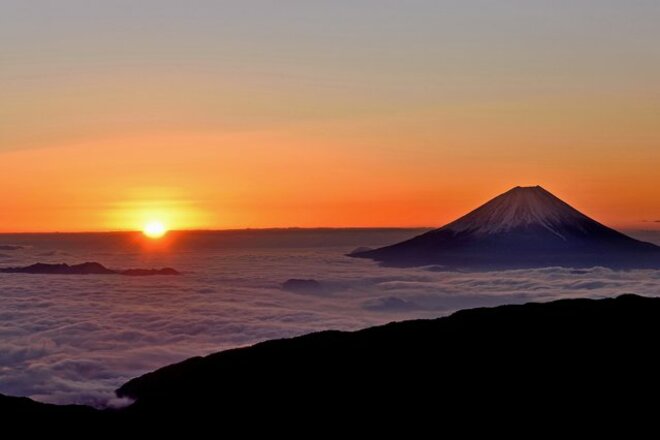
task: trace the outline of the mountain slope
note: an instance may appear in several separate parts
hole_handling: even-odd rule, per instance
[[[29,423],[36,423],[40,429],[47,426],[51,428],[60,428],[65,427],[69,429],[77,425],[88,424],[103,424],[110,420],[112,416],[109,412],[103,412],[87,406],[79,405],[56,405],[37,402],[24,397],[13,397],[0,394],[0,415],[3,427],[10,427],[23,424],[22,428],[30,428]]]
[[[554,265],[579,267],[584,266],[602,266],[620,268],[660,268],[660,247],[636,240],[599,223],[583,214],[539,186],[533,187],[516,187],[500,195],[459,219],[442,227],[400,243],[369,251],[353,253],[349,256],[374,259],[387,265],[406,266],[435,264],[452,268],[485,269],[537,267]]]
[[[476,411],[482,406],[493,412],[504,396],[510,411],[532,405],[537,410],[552,402],[566,410],[581,394],[596,402],[603,395],[611,397],[619,391],[633,389],[641,381],[650,389],[658,388],[660,380],[655,374],[660,362],[650,348],[660,331],[660,300],[627,295],[615,299],[591,300],[565,300],[544,304],[532,304],[460,311],[446,318],[401,322],[354,332],[327,331],[295,338],[265,342],[251,347],[226,351],[169,366],[128,382],[117,393],[137,400],[126,412],[136,419],[158,420],[167,415],[198,421],[231,422],[242,414],[262,420],[270,415],[285,424],[295,424],[297,420],[316,421],[323,424],[347,424],[350,419],[366,427],[371,423],[365,412],[376,415],[376,419],[414,423],[430,413],[433,420],[449,413],[438,413],[439,409]]]
[[[576,299],[460,311],[444,318],[395,323],[354,332],[327,331],[289,339],[276,340],[187,360],[128,381],[117,393],[136,400],[130,407],[114,411],[97,411],[76,407],[56,407],[21,399],[0,397],[0,412],[5,427],[19,425],[25,429],[51,426],[53,419],[68,428],[89,426],[123,432],[137,427],[153,433],[178,428],[204,427],[223,431],[239,428],[244,433],[259,430],[315,433],[339,428],[343,432],[357,428],[380,432],[396,427],[444,427],[457,416],[479,421],[496,414],[498,423],[511,427],[533,416],[553,426],[573,412],[585,423],[585,410],[619,411],[632,408],[636,402],[648,409],[656,407],[653,397],[660,391],[659,360],[655,349],[660,331],[660,299],[627,295],[600,300]]]

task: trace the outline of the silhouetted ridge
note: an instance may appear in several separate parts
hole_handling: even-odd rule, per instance
[[[0,396],[0,409],[4,427],[19,426],[23,429],[59,426],[68,430],[92,425],[96,428],[123,430],[137,428],[160,432],[176,427],[232,428],[247,432],[262,429],[280,432],[308,432],[310,426],[331,430],[365,429],[382,433],[396,427],[437,427],[439,422],[448,423],[456,416],[481,421],[497,415],[497,421],[511,427],[534,416],[554,426],[564,414],[574,414],[584,422],[585,414],[605,410],[620,415],[634,406],[656,409],[653,397],[660,391],[659,360],[655,349],[660,331],[660,299],[626,295],[613,299],[576,299],[465,310],[444,318],[395,323],[354,332],[326,331],[293,338],[270,341],[243,348],[229,350],[171,365],[127,382],[116,393],[136,399],[131,406],[118,410],[100,411],[78,406],[51,406],[24,399]]]
[[[29,422],[35,422],[40,423],[47,422],[50,427],[64,426],[71,427],[77,424],[88,423],[96,423],[101,424],[106,422],[107,415],[102,412],[90,407],[81,405],[56,405],[40,403],[24,397],[13,397],[0,394],[0,414],[3,422],[2,427],[12,426],[12,423],[21,424],[25,424],[29,429]]]
[[[438,265],[450,268],[487,269],[556,266],[580,267],[601,266],[617,268],[660,268],[660,247],[636,240],[601,224],[583,214],[539,186],[529,187],[516,187],[498,196],[462,217],[442,227],[397,244],[369,251],[353,252],[350,256],[373,259],[387,265],[400,266]]]
[[[135,269],[117,270],[109,269],[97,262],[88,262],[80,264],[69,265],[65,263],[54,264],[38,263],[22,267],[12,267],[0,268],[0,272],[9,273],[44,274],[67,275],[116,275],[139,276],[162,275],[179,275],[180,273],[174,269],[170,268],[156,269]]]

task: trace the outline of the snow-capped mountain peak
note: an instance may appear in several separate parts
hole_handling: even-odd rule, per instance
[[[376,249],[353,252],[350,256],[374,259],[387,265],[406,266],[435,265],[442,268],[490,269],[557,266],[583,267],[602,266],[617,268],[660,268],[660,247],[633,239],[586,216],[539,186],[527,187],[516,187],[498,196],[471,212],[449,224],[402,242]]]
[[[589,218],[539,186],[522,187],[518,186],[500,195],[464,216],[442,228],[456,232],[470,232],[478,235],[482,235],[505,232],[521,227],[536,225],[542,226],[559,237],[564,238],[561,232],[563,226],[572,225],[579,230],[581,223]]]

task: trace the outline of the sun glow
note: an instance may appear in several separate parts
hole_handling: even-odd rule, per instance
[[[158,221],[150,221],[144,225],[143,231],[144,235],[152,239],[157,239],[163,237],[167,232],[167,228],[162,222]]]

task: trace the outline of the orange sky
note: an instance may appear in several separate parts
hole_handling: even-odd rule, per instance
[[[516,8],[497,8],[493,2],[412,2],[258,2],[262,7],[246,8],[232,3],[201,1],[194,7],[170,0],[123,3],[70,1],[33,7],[17,0],[10,0],[0,20],[0,231],[82,231],[140,229],[148,220],[161,220],[171,228],[209,228],[351,226],[440,226],[515,185],[541,185],[585,213],[613,227],[659,229],[660,211],[660,90],[659,7],[652,2],[626,5],[604,0],[596,8],[583,1],[559,5],[514,1]]]
[[[220,228],[312,226],[440,226],[513,186],[540,184],[594,218],[615,226],[649,228],[656,225],[642,221],[656,217],[659,197],[655,163],[640,158],[599,153],[576,155],[568,144],[552,149],[545,145],[533,144],[537,151],[526,150],[532,139],[521,139],[517,149],[510,144],[500,149],[501,158],[493,149],[491,132],[452,140],[468,147],[451,149],[427,148],[428,139],[414,130],[383,134],[377,141],[362,138],[375,129],[369,122],[351,129],[323,126],[229,134],[167,133],[77,142],[49,148],[34,148],[3,153],[0,187],[13,189],[3,194],[0,231],[61,231],[138,229],[149,220],[161,220],[171,228]],[[403,141],[420,146],[416,149],[397,147]],[[323,138],[323,132],[332,132],[340,139]]]

